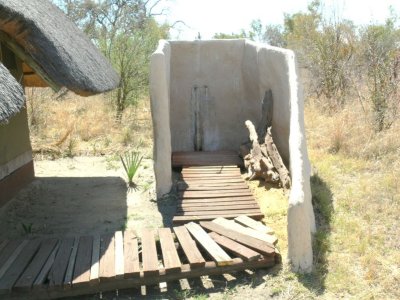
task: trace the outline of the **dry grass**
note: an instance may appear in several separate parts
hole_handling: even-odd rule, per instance
[[[27,103],[33,149],[38,157],[49,157],[85,155],[114,155],[129,149],[139,147],[146,158],[152,157],[151,147],[152,141],[151,119],[148,98],[142,99],[137,107],[129,107],[124,113],[121,123],[116,122],[112,105],[105,95],[85,98],[69,94],[58,100],[55,95],[47,89],[30,89],[27,93]]]

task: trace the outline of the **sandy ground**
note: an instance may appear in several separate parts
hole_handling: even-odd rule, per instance
[[[155,186],[152,165],[152,160],[143,160],[142,165],[134,179],[138,186],[136,190],[127,188],[126,179],[123,168],[117,157],[76,157],[60,159],[52,161],[46,160],[35,162],[36,180],[18,193],[13,199],[0,209],[0,238],[14,238],[28,235],[23,227],[31,227],[31,236],[62,236],[104,233],[110,231],[148,227],[156,228],[164,225],[170,225],[175,208],[173,199],[166,198],[156,201],[155,194]]]

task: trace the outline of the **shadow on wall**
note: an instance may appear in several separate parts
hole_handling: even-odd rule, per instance
[[[317,230],[314,236],[313,244],[314,262],[314,269],[312,273],[308,274],[299,274],[298,276],[299,280],[304,286],[318,295],[324,294],[325,288],[325,279],[328,272],[328,262],[326,256],[330,248],[331,220],[334,212],[333,203],[333,195],[328,185],[315,173],[311,178],[312,201],[314,209],[316,221]]]

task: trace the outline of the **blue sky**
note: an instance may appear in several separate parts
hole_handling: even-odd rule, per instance
[[[283,13],[294,13],[300,11],[306,11],[307,6],[310,1],[306,0],[171,0],[165,2],[169,12],[167,20],[172,23],[178,20],[184,21],[189,27],[181,26],[171,32],[172,38],[189,39],[193,39],[197,36],[197,32],[200,32],[203,39],[211,38],[217,32],[222,32],[226,33],[239,32],[241,28],[248,29],[251,21],[255,19],[260,19],[264,24],[283,24]],[[344,18],[352,20],[357,24],[366,24],[370,22],[383,22],[389,14],[389,7],[391,4],[400,15],[400,0],[324,0],[324,11],[328,14],[333,11]]]

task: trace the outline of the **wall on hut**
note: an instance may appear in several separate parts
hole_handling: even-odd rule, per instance
[[[34,175],[32,160],[32,154],[30,141],[27,114],[25,107],[5,124],[0,124],[0,206],[12,197],[19,188],[28,183],[33,179]],[[11,74],[20,82],[23,80],[21,62],[14,56],[15,55],[2,44],[0,47],[0,58],[3,64],[9,69]]]
[[[291,171],[292,187],[289,198],[288,221],[288,234],[289,258],[295,271],[311,272],[312,262],[311,233],[315,231],[315,222],[311,201],[310,178],[310,165],[306,146],[304,125],[302,92],[299,87],[294,53],[288,50],[255,43],[245,40],[213,40],[211,41],[161,41],[158,48],[151,58],[151,69],[150,86],[155,145],[154,150],[156,185],[158,198],[170,191],[172,183],[171,176],[171,155],[173,151],[216,150],[228,149],[235,150],[248,139],[248,132],[244,124],[245,120],[251,120],[257,127],[261,119],[263,98],[266,91],[272,90],[273,102],[272,135],[279,152]]]

